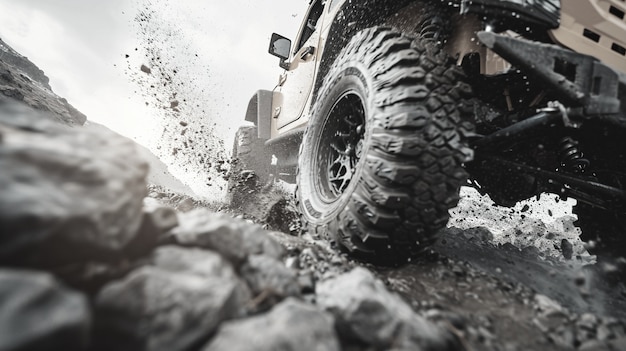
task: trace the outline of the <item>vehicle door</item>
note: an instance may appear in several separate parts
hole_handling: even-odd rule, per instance
[[[309,8],[307,15],[301,26],[298,36],[291,51],[290,61],[286,70],[279,78],[279,83],[275,90],[276,96],[273,106],[273,114],[276,119],[276,127],[280,129],[297,120],[303,115],[307,101],[312,90],[316,73],[317,60],[316,58],[320,37],[320,29],[325,0],[316,0]]]

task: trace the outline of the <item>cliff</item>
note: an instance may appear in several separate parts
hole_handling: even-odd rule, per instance
[[[86,120],[86,116],[73,107],[65,98],[60,97],[53,92],[49,84],[49,79],[42,70],[29,60],[14,50],[10,46],[0,39],[0,94],[16,100],[21,101],[38,110],[44,111],[46,116],[51,119],[61,122],[68,125],[83,125]]]

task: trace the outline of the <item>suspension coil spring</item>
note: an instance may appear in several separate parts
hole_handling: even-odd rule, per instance
[[[579,146],[579,142],[569,136],[568,136],[561,139],[559,156],[561,168],[564,170],[574,173],[584,173],[586,169],[590,164],[589,160],[585,158],[583,153]]]

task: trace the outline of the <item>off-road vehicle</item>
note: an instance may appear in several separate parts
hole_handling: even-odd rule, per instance
[[[260,90],[251,98],[246,117],[255,127],[243,127],[237,135],[235,154],[241,169],[250,168],[263,183],[272,175],[296,183],[296,201],[305,230],[329,239],[343,249],[363,258],[402,261],[416,256],[435,239],[436,233],[447,224],[449,209],[457,205],[460,186],[469,185],[490,196],[497,204],[508,206],[547,191],[578,200],[574,210],[585,238],[608,250],[617,250],[626,243],[626,1],[616,0],[311,0],[295,42],[273,33],[268,51],[279,58],[283,72],[274,91]]]

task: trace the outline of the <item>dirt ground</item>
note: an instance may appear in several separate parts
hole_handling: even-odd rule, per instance
[[[467,225],[463,229],[452,226],[441,232],[439,241],[419,259],[398,267],[382,267],[352,260],[330,248],[328,243],[316,240],[306,233],[289,237],[285,245],[297,253],[310,246],[322,247],[328,254],[324,260],[331,261],[310,266],[322,277],[329,266],[363,266],[374,272],[394,291],[400,294],[416,311],[432,320],[440,320],[453,326],[471,350],[626,350],[626,292],[623,275],[624,259],[590,256],[577,236],[580,232],[573,225],[574,217],[566,215],[551,222],[539,219],[531,213],[539,211],[531,205],[531,210],[520,204],[523,210],[502,208],[492,211],[503,211],[509,214],[499,228]],[[458,224],[460,218],[488,225],[490,217],[499,217],[485,208],[494,206],[481,198],[470,197],[461,202],[451,223]],[[289,206],[281,206],[279,211],[274,208],[272,222],[279,222],[275,217],[283,215],[286,222],[295,220]],[[559,204],[548,202],[542,205],[552,213],[562,211]],[[511,231],[518,236],[515,246],[507,236]]]

